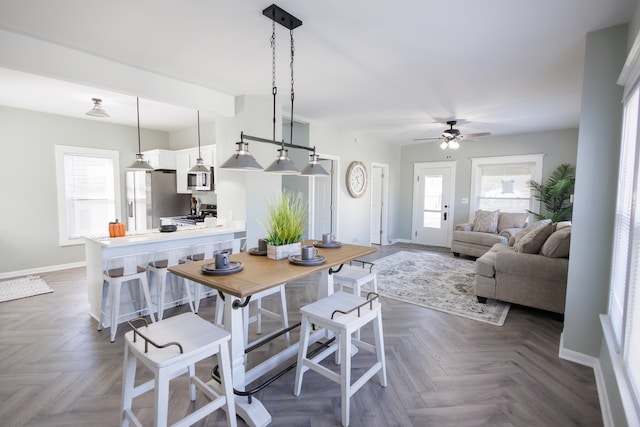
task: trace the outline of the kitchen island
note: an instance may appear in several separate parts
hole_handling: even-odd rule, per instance
[[[102,298],[103,271],[106,267],[107,260],[112,257],[143,252],[153,252],[158,250],[186,246],[215,241],[222,241],[236,238],[245,237],[245,224],[242,220],[224,226],[210,227],[201,226],[179,227],[175,232],[161,232],[157,230],[148,230],[141,232],[129,233],[122,237],[113,238],[105,237],[85,237],[85,251],[87,278],[87,289],[89,306],[89,314],[99,322]]]

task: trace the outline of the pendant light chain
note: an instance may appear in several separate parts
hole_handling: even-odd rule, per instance
[[[289,143],[293,143],[293,131],[294,97],[295,99],[294,90],[294,55],[295,49],[294,45],[293,30],[290,30],[290,52],[291,60],[290,58],[291,86],[291,107],[290,130],[290,138]]]

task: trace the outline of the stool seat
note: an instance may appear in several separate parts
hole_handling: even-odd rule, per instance
[[[341,399],[342,423],[345,427],[349,425],[350,398],[356,392],[370,379],[378,373],[382,387],[387,386],[386,366],[382,328],[381,307],[376,295],[374,300],[343,292],[337,292],[301,308],[302,319],[301,338],[297,362],[294,390],[294,396],[300,396],[303,376],[306,371],[310,369],[341,385]],[[312,323],[336,334],[336,342],[311,358],[307,357]],[[361,349],[375,354],[377,361],[354,382],[351,382],[351,370],[352,344]],[[358,331],[369,322],[373,323],[375,345],[361,341],[359,338],[352,339],[352,334]],[[336,360],[340,365],[340,370],[338,374],[319,363],[332,353],[336,353]]]
[[[125,427],[131,422],[137,426],[141,425],[132,408],[133,399],[149,391],[154,390],[154,425],[165,427],[168,421],[169,395],[169,385],[171,380],[185,373],[189,374],[189,387],[192,401],[196,401],[196,389],[200,390],[210,401],[200,408],[196,409],[177,422],[172,426],[188,426],[197,422],[216,410],[222,408],[227,412],[227,424],[234,427],[237,425],[231,375],[231,364],[229,352],[230,333],[192,313],[188,312],[143,327],[135,328],[125,334],[124,366],[122,392],[121,425]],[[195,363],[217,354],[221,373],[220,386],[213,379],[206,383],[195,376]],[[137,360],[141,363],[154,374],[154,378],[135,386]]]

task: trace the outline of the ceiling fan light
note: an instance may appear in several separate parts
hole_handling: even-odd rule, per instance
[[[460,146],[460,145],[455,139],[449,142],[449,148],[453,150],[457,150]]]
[[[448,145],[447,141],[445,140],[446,141],[442,141],[441,145],[440,143],[440,148],[444,150],[447,149]]]

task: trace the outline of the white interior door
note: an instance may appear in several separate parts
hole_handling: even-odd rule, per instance
[[[371,207],[370,230],[370,243],[381,245],[381,237],[383,228],[382,221],[382,210],[383,202],[382,198],[383,180],[383,168],[378,166],[373,166],[371,174]]]
[[[414,165],[414,205],[412,242],[420,244],[444,247],[450,247],[451,236],[453,228],[453,211],[455,168],[455,162],[439,162],[437,163],[422,163]]]
[[[335,234],[333,206],[333,181],[332,177],[333,173],[332,160],[326,159],[320,159],[319,162],[330,174],[330,176],[316,176],[313,180],[314,204],[312,212],[314,216],[313,221],[313,234],[310,238],[318,240],[322,238],[322,233],[330,233]]]

